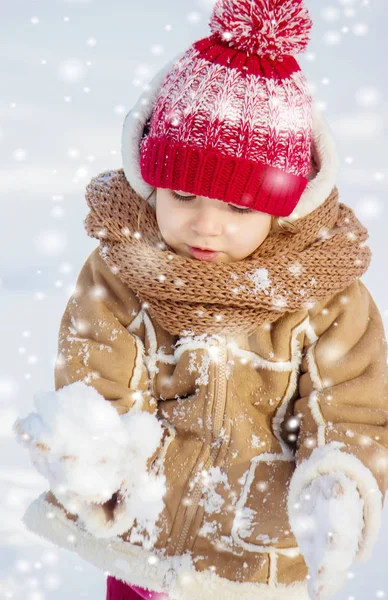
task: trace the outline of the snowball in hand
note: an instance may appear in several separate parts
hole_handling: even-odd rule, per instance
[[[83,500],[90,502],[104,502],[132,479],[138,481],[141,473],[146,474],[145,466],[148,459],[156,450],[161,440],[163,429],[161,424],[156,417],[146,412],[129,412],[121,416],[111,404],[91,386],[79,381],[53,392],[43,392],[35,395],[34,402],[37,412],[16,421],[15,425],[25,433],[20,437],[20,441],[30,446],[31,457],[38,471],[48,479],[51,488],[59,497],[66,494],[82,496]]]

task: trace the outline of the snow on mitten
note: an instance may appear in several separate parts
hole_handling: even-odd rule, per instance
[[[309,486],[304,489],[297,504],[289,508],[289,516],[290,524],[306,562],[309,572],[308,588],[310,600],[327,600],[342,588],[347,578],[347,573],[353,562],[358,550],[364,524],[363,514],[364,502],[360,496],[355,482],[339,471],[332,474],[324,474],[315,478]]]
[[[123,533],[133,524],[135,517],[146,526],[155,521],[163,506],[163,496],[165,492],[165,477],[152,475],[147,468],[147,461],[157,450],[164,432],[162,424],[154,415],[144,411],[130,412],[120,416],[114,407],[92,387],[79,381],[53,392],[43,392],[35,395],[34,402],[37,411],[14,423],[14,431],[19,442],[28,447],[33,464],[48,481],[53,493],[68,511],[79,516],[89,530],[98,537],[106,537]]]

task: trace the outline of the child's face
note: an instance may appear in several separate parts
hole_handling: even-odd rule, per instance
[[[214,250],[220,252],[210,262],[227,263],[243,260],[258,248],[266,238],[271,228],[271,215],[202,196],[196,196],[183,192],[161,188],[157,188],[156,195],[156,217],[161,234],[165,242],[178,254],[196,260],[190,252],[190,247],[196,247]],[[174,194],[180,195],[184,200],[177,199]]]

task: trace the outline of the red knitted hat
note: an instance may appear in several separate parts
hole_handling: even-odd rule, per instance
[[[140,145],[140,169],[143,180],[154,187],[166,188],[229,202],[273,215],[286,217],[294,210],[308,182],[307,176],[311,168],[312,124],[312,98],[306,79],[293,55],[307,48],[312,22],[302,0],[217,0],[210,22],[211,35],[194,43],[176,63],[166,77],[155,103],[148,131]]]

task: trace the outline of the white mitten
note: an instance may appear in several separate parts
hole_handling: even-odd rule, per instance
[[[123,533],[131,527],[135,518],[146,527],[153,523],[163,508],[163,496],[165,492],[165,477],[152,475],[146,467],[148,460],[157,450],[164,432],[162,424],[154,415],[140,411],[119,415],[115,408],[91,386],[79,381],[53,392],[38,393],[33,399],[37,411],[15,421],[14,428],[18,441],[29,448],[31,459],[38,471],[48,480],[51,490],[68,511],[79,516],[89,530],[98,537],[107,537]]]
[[[356,483],[341,472],[317,476],[312,482],[301,494],[298,502],[289,513],[290,524],[302,552],[309,571],[308,589],[311,600],[327,600],[342,588],[347,578],[347,572],[353,563],[361,540],[364,523],[363,515],[364,503],[357,489]]]

